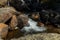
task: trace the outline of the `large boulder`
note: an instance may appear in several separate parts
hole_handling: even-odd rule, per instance
[[[28,16],[27,16],[23,14],[22,14],[17,17],[18,21],[18,27],[21,28],[23,27],[21,26],[27,26],[28,24],[28,20],[29,20]]]
[[[4,8],[0,8],[0,23],[6,23],[12,16],[16,11],[14,8],[10,7],[6,7]]]
[[[4,24],[5,23],[0,23],[0,38],[6,38],[8,31],[8,25]]]

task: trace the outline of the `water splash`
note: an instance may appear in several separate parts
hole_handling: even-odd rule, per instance
[[[25,27],[20,30],[26,33],[30,33],[33,32],[31,33],[36,32],[42,32],[46,30],[47,29],[43,26],[44,27],[39,27],[37,26],[37,22],[36,22],[31,19],[29,19],[28,24],[29,22],[30,26],[23,26]]]

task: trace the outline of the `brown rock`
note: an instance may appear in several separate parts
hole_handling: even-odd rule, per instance
[[[44,24],[42,22],[38,22],[37,25],[41,27],[44,27]]]
[[[23,36],[23,33],[19,31],[21,30],[18,29],[16,30],[15,30],[8,32],[7,39],[16,38]]]
[[[31,14],[31,18],[35,20],[38,20],[40,16],[39,13],[40,12],[34,12]]]
[[[22,28],[22,26],[24,26],[28,25],[28,20],[29,20],[27,16],[23,14],[22,14],[18,16],[18,27]]]
[[[4,7],[7,3],[7,0],[0,0],[0,7]]]
[[[12,30],[16,28],[18,24],[18,19],[17,21],[16,15],[13,15],[10,23],[10,27]]]
[[[60,33],[60,28],[55,27],[52,25],[47,25],[46,28],[47,28],[47,32],[52,33]]]
[[[0,38],[5,38],[7,36],[8,30],[8,25],[1,23],[0,24]]]
[[[16,11],[15,10],[15,9],[11,7],[7,7],[5,8],[0,8],[0,23],[4,23],[8,21]]]

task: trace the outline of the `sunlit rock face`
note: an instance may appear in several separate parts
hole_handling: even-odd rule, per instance
[[[14,8],[10,7],[6,7],[4,8],[0,8],[0,23],[6,23],[12,16],[16,11]]]

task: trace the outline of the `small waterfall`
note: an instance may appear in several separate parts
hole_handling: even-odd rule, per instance
[[[9,0],[7,0],[7,6],[10,6]]]
[[[46,28],[44,27],[39,27],[37,26],[37,22],[36,22],[31,19],[29,19],[28,24],[29,22],[30,26],[23,26],[25,27],[20,30],[26,33],[31,33],[38,32],[42,32],[46,30]]]

